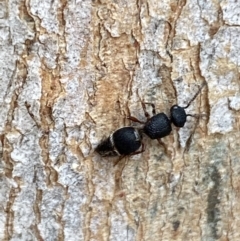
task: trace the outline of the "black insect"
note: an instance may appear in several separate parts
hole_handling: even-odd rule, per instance
[[[104,140],[97,146],[96,151],[102,156],[117,156],[132,155],[140,153],[144,151],[144,146],[142,142],[142,138],[141,131],[135,128],[131,127],[124,127],[119,129],[112,133],[109,137]],[[138,150],[142,145],[142,148],[139,152]]]
[[[201,90],[206,84],[204,81],[204,83],[190,101],[187,106],[183,107],[177,105],[173,105],[170,110],[170,118],[163,112],[156,114],[155,105],[151,103],[147,103],[141,102],[147,121],[143,122],[132,116],[129,116],[128,119],[143,124],[143,128],[125,127],[119,129],[112,133],[109,137],[104,140],[97,146],[96,151],[102,156],[114,156],[118,155],[120,156],[129,155],[133,155],[138,154],[144,151],[144,145],[142,142],[142,133],[145,133],[148,137],[152,139],[157,139],[161,144],[160,138],[167,136],[171,133],[172,129],[171,124],[172,123],[177,127],[183,127],[187,120],[187,116],[195,117],[195,115],[190,114],[186,114],[185,109],[187,109],[193,101],[194,101]],[[152,112],[153,116],[151,118],[146,109],[146,104],[150,104],[152,107]],[[141,150],[138,149],[142,146]]]

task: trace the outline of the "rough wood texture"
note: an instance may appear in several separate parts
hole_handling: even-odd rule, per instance
[[[227,0],[145,1],[120,0],[116,1],[74,1],[0,0],[0,146],[2,155],[0,165],[0,240],[15,240],[120,241],[190,240],[197,241],[227,240],[232,241],[240,240],[240,193],[240,134],[239,130],[240,92],[239,72],[240,68],[240,2]],[[124,158],[114,167],[115,158],[102,158],[93,151],[104,136],[125,125],[136,125],[125,118],[129,115],[146,120],[139,99],[156,104],[157,112],[168,112],[172,104],[186,105],[204,80],[208,84],[188,109],[188,113],[201,114],[199,119],[189,118],[185,127],[179,130],[175,128],[170,136],[162,139],[164,146],[144,136],[146,151],[141,154]]]

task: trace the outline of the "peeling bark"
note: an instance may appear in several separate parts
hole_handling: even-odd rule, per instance
[[[0,145],[1,151],[0,174],[0,240],[111,240],[116,241],[139,240],[240,240],[239,202],[240,144],[239,117],[240,105],[239,58],[240,46],[240,1],[202,1],[198,0],[184,1],[40,1],[2,1],[0,3]],[[186,111],[192,114],[198,114],[199,118],[188,118],[186,125],[181,130],[174,127],[170,135],[162,139],[163,145],[144,136],[145,152],[134,156],[124,157],[115,165],[118,158],[101,158],[94,150],[104,137],[123,126],[142,126],[131,122],[126,117],[131,115],[142,121],[146,120],[141,104],[141,100],[155,104],[157,113],[164,112],[169,115],[170,107],[175,104],[186,105],[204,81],[208,84]],[[146,108],[151,113],[151,105]]]

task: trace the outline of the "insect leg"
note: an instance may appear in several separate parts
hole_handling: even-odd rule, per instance
[[[143,124],[144,124],[146,123],[141,121],[135,117],[131,116],[128,116],[127,119],[131,120],[131,121]]]
[[[152,114],[155,115],[156,115],[156,109],[154,104],[153,103],[145,102],[143,103],[146,104],[151,105],[152,109]]]
[[[115,167],[123,158],[127,156],[131,156],[139,154],[145,151],[145,147],[144,143],[142,143],[142,147],[141,150],[135,152],[129,155],[124,155],[119,158],[114,164]]]

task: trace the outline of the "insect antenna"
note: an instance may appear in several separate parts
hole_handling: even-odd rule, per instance
[[[206,84],[207,84],[206,81],[204,81],[197,92],[195,94],[192,98],[187,105],[187,106],[181,108],[185,109],[189,107],[191,103],[195,100],[198,95]],[[190,116],[192,115],[187,115]]]

